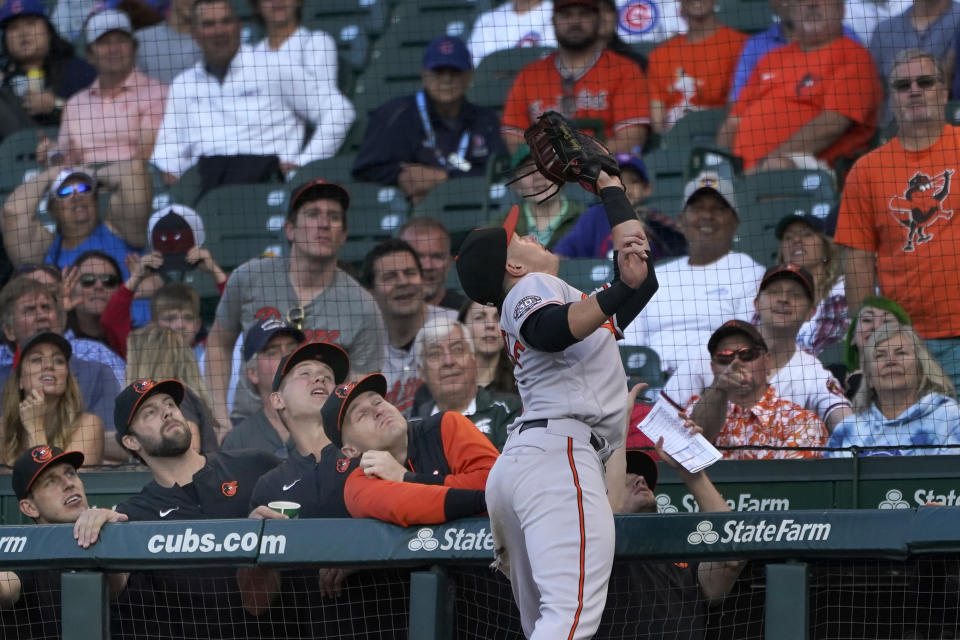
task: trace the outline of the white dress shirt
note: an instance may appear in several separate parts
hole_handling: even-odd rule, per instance
[[[277,155],[281,161],[301,166],[313,160],[334,156],[354,118],[355,112],[350,102],[337,91],[318,92],[316,81],[301,65],[280,52],[256,52],[243,45],[235,56],[222,83],[206,70],[202,60],[176,77],[169,90],[163,122],[158,133],[152,162],[165,172],[180,176],[202,156],[247,154],[262,155]],[[304,133],[303,121],[314,123],[317,128],[310,141],[301,149]]]

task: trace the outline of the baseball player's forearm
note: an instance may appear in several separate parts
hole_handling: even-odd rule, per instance
[[[708,604],[712,604],[726,597],[730,592],[746,563],[743,559],[726,561],[701,563],[698,567],[698,582],[703,595],[708,600]]]
[[[644,308],[659,288],[659,284],[654,270],[654,266],[652,262],[648,261],[647,265],[648,271],[648,276],[640,288],[635,291],[615,313],[614,318],[617,328],[622,332],[628,327]]]

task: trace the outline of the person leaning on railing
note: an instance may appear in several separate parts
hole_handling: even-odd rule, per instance
[[[910,326],[885,324],[872,334],[863,352],[863,380],[854,399],[855,414],[847,418],[837,426],[829,442],[830,447],[866,447],[859,455],[911,455],[960,454],[960,448],[950,448],[950,445],[960,445],[960,405],[954,400],[955,390],[951,381],[934,359],[916,332]],[[851,457],[854,451],[828,451],[826,457]]]

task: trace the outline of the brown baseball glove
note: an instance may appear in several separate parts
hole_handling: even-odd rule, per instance
[[[576,129],[571,122],[562,115],[553,111],[543,113],[524,133],[525,140],[530,148],[532,157],[540,173],[558,187],[550,197],[559,191],[560,185],[569,182],[579,183],[583,188],[593,193],[597,193],[597,180],[602,170],[611,175],[620,175],[619,165],[614,157],[599,140]]]

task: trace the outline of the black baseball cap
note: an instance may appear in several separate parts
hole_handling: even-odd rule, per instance
[[[340,347],[331,343],[313,342],[300,346],[281,360],[275,374],[272,387],[272,391],[278,391],[285,376],[299,363],[308,360],[316,360],[327,364],[333,371],[335,384],[339,385],[344,382],[349,372],[349,358],[346,352]]]
[[[739,334],[746,335],[756,346],[760,346],[766,351],[768,348],[763,338],[755,326],[747,322],[740,320],[730,320],[721,325],[711,336],[707,345],[709,353],[713,355],[719,342],[724,338],[730,335]]]
[[[771,267],[766,271],[761,281],[758,291],[761,291],[772,282],[779,279],[792,279],[800,283],[810,300],[813,301],[815,297],[815,288],[812,275],[805,269],[793,264],[787,264]]]
[[[501,227],[473,229],[462,244],[456,260],[457,271],[463,290],[470,299],[480,304],[498,306],[502,303],[503,293],[503,284],[507,255],[507,248],[513,236],[519,217],[519,207],[514,204]]]
[[[626,472],[643,476],[650,491],[654,491],[658,483],[659,471],[653,455],[646,449],[653,449],[655,445],[639,428],[631,428],[625,443],[626,463]]]
[[[825,215],[818,215],[818,208],[814,207],[812,211],[797,211],[781,218],[777,224],[775,230],[775,237],[780,241],[786,229],[792,222],[803,222],[815,230],[827,236],[832,238],[835,232],[838,215],[838,208],[832,205]]]
[[[331,199],[339,202],[345,215],[349,208],[350,200],[349,192],[342,185],[318,178],[306,183],[297,188],[291,197],[288,210],[288,218],[294,214],[302,204],[319,199]]]
[[[387,393],[387,383],[385,377],[378,373],[373,373],[356,382],[345,385],[338,386],[325,402],[321,410],[324,430],[327,436],[338,450],[342,447],[342,423],[350,405],[358,396],[367,391],[372,391],[382,396]]]
[[[299,343],[304,342],[306,338],[302,331],[276,318],[269,318],[254,325],[250,328],[244,338],[243,351],[243,358],[245,362],[250,360],[254,355],[262,351],[273,337],[279,334],[287,334],[291,336]]]
[[[23,499],[29,492],[33,484],[42,472],[52,465],[63,462],[71,465],[78,470],[84,462],[84,456],[82,452],[76,451],[65,452],[57,447],[49,445],[38,445],[22,453],[13,464],[12,487],[18,500]]]
[[[185,393],[185,387],[179,380],[169,379],[158,381],[147,379],[138,379],[124,389],[116,398],[114,417],[116,429],[116,437],[119,442],[123,436],[127,434],[136,412],[142,403],[150,397],[159,393],[165,393],[172,397],[178,407],[183,400]]]
[[[32,336],[19,345],[18,351],[15,355],[13,364],[14,368],[18,368],[24,354],[34,347],[40,344],[52,344],[58,347],[63,353],[68,362],[72,355],[72,348],[69,342],[62,335],[49,331],[45,331]]]

